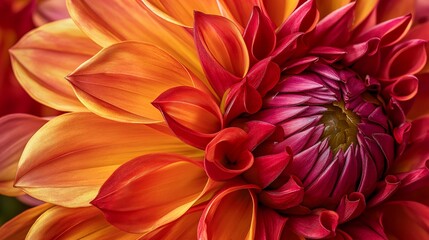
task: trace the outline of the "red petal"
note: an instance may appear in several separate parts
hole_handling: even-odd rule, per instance
[[[280,76],[280,67],[269,58],[257,62],[251,69],[247,75],[247,83],[254,88],[257,89],[261,96],[265,96],[267,92],[275,86],[279,80]]]
[[[221,114],[218,106],[211,96],[197,89],[189,87],[177,87],[168,90],[161,94],[152,104],[160,110],[172,131],[181,139],[185,142],[200,149],[204,149],[208,143],[223,126],[222,114]]]
[[[224,92],[233,84],[237,82],[246,75],[249,67],[249,58],[246,46],[240,32],[234,24],[226,18],[218,16],[208,15],[197,12],[195,14],[195,21],[194,32],[195,42],[202,65],[208,79],[211,85],[219,96],[223,96]]]
[[[266,240],[281,239],[283,228],[286,222],[287,218],[282,216],[272,209],[260,206],[257,213],[257,221],[255,239],[262,240]]]
[[[255,194],[250,190],[251,186],[239,186],[225,189],[212,199],[206,208],[200,220],[198,228],[198,239],[211,239],[215,240],[232,239],[244,239],[249,240],[254,239],[256,221],[257,201]]]
[[[336,212],[325,210],[315,211],[310,215],[299,217],[290,217],[287,222],[287,225],[295,232],[307,238],[324,238],[331,237],[335,236],[335,233],[338,223],[339,218]]]
[[[98,195],[91,203],[103,211],[108,221],[117,227],[126,231],[131,232],[142,233],[153,230],[177,219],[183,215],[200,197],[205,192],[208,185],[208,179],[199,163],[179,155],[165,154],[154,154],[141,156],[124,164],[115,171],[102,187]]]
[[[273,51],[276,44],[276,35],[271,20],[264,15],[259,8],[255,7],[253,10],[251,17],[243,35],[244,40],[247,46],[248,52],[250,53],[251,61],[256,62],[266,57]]]
[[[253,164],[254,159],[252,154],[246,147],[245,143],[247,139],[247,135],[245,131],[239,128],[232,127],[224,129],[216,135],[216,137],[207,145],[204,165],[208,176],[216,181],[221,181],[235,177],[249,169]]]
[[[339,223],[343,223],[348,221],[360,215],[365,209],[366,205],[365,200],[365,196],[362,194],[358,192],[354,192],[349,195],[345,195],[341,200],[336,210],[339,216]]]
[[[308,32],[312,30],[316,25],[319,19],[319,13],[317,9],[315,0],[309,0],[296,9],[290,16],[279,28],[277,35],[277,39],[282,40],[287,36],[294,33],[301,32]]]

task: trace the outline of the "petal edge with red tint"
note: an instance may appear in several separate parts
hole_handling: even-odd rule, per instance
[[[124,164],[116,170],[102,186],[98,195],[91,203],[102,211],[110,223],[119,228],[128,232],[139,233],[143,233],[154,230],[179,218],[203,195],[209,185],[208,179],[200,163],[185,157],[179,155],[167,154],[151,154],[136,158]]]

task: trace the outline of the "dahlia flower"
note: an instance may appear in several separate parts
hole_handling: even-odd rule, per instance
[[[76,238],[101,239],[324,239],[424,239],[429,237],[428,166],[428,110],[425,106],[427,84],[423,79],[427,70],[426,25],[414,22],[408,0],[398,1],[394,6],[388,1],[304,1],[166,1],[102,1],[68,0],[68,10],[72,18],[47,24],[24,36],[11,50],[14,72],[27,92],[38,101],[52,108],[69,113],[54,118],[45,123],[37,117],[11,118],[0,126],[7,132],[5,139],[15,144],[13,150],[23,147],[23,136],[30,136],[18,164],[15,187],[46,203],[24,213],[3,226],[0,231],[5,237],[25,236],[29,239]]]

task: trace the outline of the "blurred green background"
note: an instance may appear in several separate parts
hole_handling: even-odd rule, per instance
[[[29,207],[18,200],[16,198],[4,196],[0,195],[0,226],[4,224],[7,221],[23,211],[29,208]]]

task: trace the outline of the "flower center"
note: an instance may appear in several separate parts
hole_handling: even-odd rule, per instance
[[[343,101],[335,102],[330,105],[326,106],[327,110],[323,113],[320,122],[324,124],[324,131],[321,138],[327,138],[332,151],[336,154],[340,148],[344,151],[353,143],[357,143],[357,139],[358,129],[357,125],[360,120],[358,116],[353,112],[345,108],[345,103]]]

